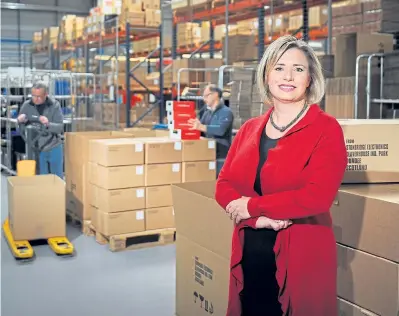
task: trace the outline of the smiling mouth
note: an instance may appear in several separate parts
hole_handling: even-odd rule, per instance
[[[291,85],[279,85],[279,88],[284,91],[287,92],[293,91],[296,87]]]

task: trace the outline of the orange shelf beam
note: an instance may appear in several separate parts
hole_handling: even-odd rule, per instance
[[[212,20],[215,25],[224,24],[224,17],[226,10],[226,6],[223,5],[213,9],[207,9],[197,12],[191,14],[187,12],[187,7],[174,10],[174,23],[180,23],[196,21]],[[231,16],[228,21],[232,23],[248,19],[256,18],[258,15],[257,8],[270,4],[270,0],[245,0],[239,2],[233,3],[228,6],[228,11]],[[279,6],[275,6],[273,10],[274,14],[278,14],[294,10],[297,10],[303,8],[301,2],[296,2],[292,4]],[[311,7],[326,4],[326,0],[308,0],[308,7]],[[333,3],[337,3],[345,0],[333,0]],[[238,13],[243,13],[235,16]]]
[[[175,23],[190,22],[194,20],[204,20],[210,18],[217,17],[223,15],[226,11],[226,6],[221,6],[216,8],[195,13],[192,15],[186,13],[182,16],[175,16]],[[241,12],[250,9],[256,9],[269,3],[269,0],[262,0],[264,1],[256,0],[247,0],[234,3],[228,5],[228,13],[234,13]],[[176,9],[176,13],[180,12]]]

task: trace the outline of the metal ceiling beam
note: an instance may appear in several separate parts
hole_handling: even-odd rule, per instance
[[[27,4],[17,3],[5,2],[1,2],[1,9],[16,10],[32,11],[51,12],[73,13],[78,14],[83,14],[87,15],[89,11],[84,11],[77,9],[68,7],[56,6],[39,5]]]

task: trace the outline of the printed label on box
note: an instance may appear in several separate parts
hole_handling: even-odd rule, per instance
[[[136,220],[144,220],[144,211],[137,211],[136,214]]]
[[[215,170],[216,168],[216,163],[214,161],[210,161],[212,162],[209,162],[209,170]]]
[[[173,164],[172,167],[172,171],[175,172],[179,172],[180,170],[180,164]]]
[[[144,171],[144,166],[136,166],[136,174],[139,175],[143,175]]]
[[[174,147],[175,150],[180,151],[182,149],[182,145],[181,142],[175,142]]]
[[[136,189],[136,194],[137,198],[144,198],[144,189],[138,189],[137,191]]]
[[[208,141],[208,149],[214,149],[215,147],[215,141],[211,140],[213,141]]]
[[[138,143],[136,144],[135,145],[135,152],[143,152],[143,143]]]

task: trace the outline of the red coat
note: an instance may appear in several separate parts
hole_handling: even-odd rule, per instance
[[[298,122],[285,136],[280,139],[277,146],[269,151],[267,160],[262,170],[261,179],[263,196],[258,196],[253,188],[259,159],[259,146],[260,138],[271,111],[260,117],[249,120],[239,131],[233,142],[224,166],[218,178],[216,189],[216,200],[225,209],[230,202],[243,196],[251,197],[248,203],[248,208],[251,218],[242,222],[235,227],[232,240],[231,273],[229,291],[229,300],[227,316],[241,316],[241,310],[239,294],[243,288],[243,275],[241,266],[244,226],[255,227],[256,218],[263,215],[272,219],[290,219],[294,221],[293,225],[279,232],[274,249],[276,255],[277,269],[276,277],[280,288],[279,298],[285,315],[300,316],[337,316],[336,285],[336,273],[337,267],[336,246],[329,209],[341,184],[347,163],[347,154],[342,130],[336,119],[326,114],[316,105],[312,105],[303,119]]]

